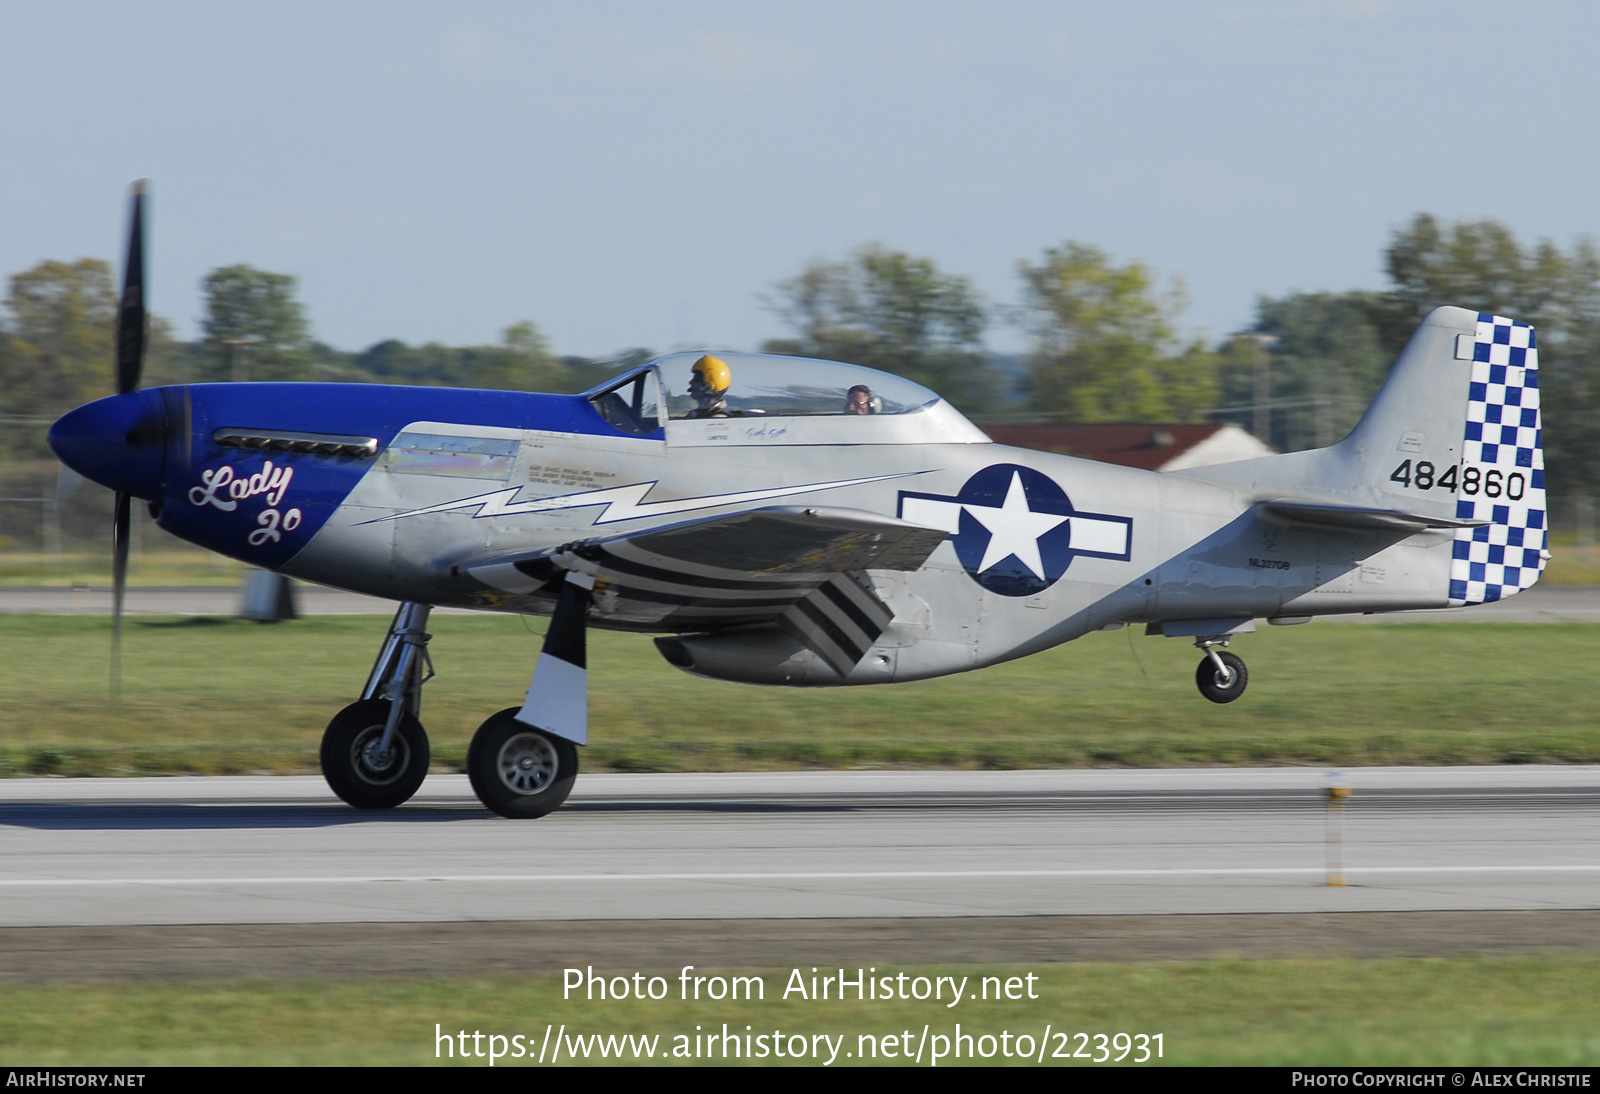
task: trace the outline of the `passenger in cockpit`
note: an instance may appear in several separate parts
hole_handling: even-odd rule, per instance
[[[845,403],[844,413],[848,415],[870,415],[876,413],[876,406],[870,389],[864,385],[855,385],[848,390]]]
[[[690,419],[723,418],[732,416],[725,397],[731,385],[731,373],[726,363],[718,358],[708,354],[701,356],[693,365],[688,389],[688,393],[699,405],[687,415]]]

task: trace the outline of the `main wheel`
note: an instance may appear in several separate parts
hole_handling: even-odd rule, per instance
[[[520,708],[511,707],[494,714],[478,728],[469,746],[467,767],[470,780],[477,797],[492,811],[509,818],[538,818],[556,809],[567,799],[578,772],[578,752],[573,742],[552,735],[515,719]]]
[[[1202,659],[1196,671],[1196,682],[1200,692],[1207,699],[1215,703],[1224,704],[1234,701],[1242,695],[1248,683],[1248,672],[1242,659],[1228,651],[1216,651],[1231,675],[1225,679],[1217,669],[1209,654]]]
[[[394,808],[413,797],[427,774],[431,753],[426,733],[419,721],[409,713],[402,713],[387,753],[379,751],[392,704],[387,700],[365,700],[348,705],[333,718],[323,736],[320,756],[323,775],[335,794],[350,805],[363,809]]]

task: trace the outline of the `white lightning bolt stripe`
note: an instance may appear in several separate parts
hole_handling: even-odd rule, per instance
[[[647,503],[643,500],[658,483],[653,481],[519,502],[514,500],[524,487],[515,487],[456,501],[380,517],[361,523],[366,524],[456,510],[475,509],[474,518],[526,515],[593,506],[605,506],[593,523],[597,525],[661,516],[873,483],[927,473],[916,471],[800,485]]]

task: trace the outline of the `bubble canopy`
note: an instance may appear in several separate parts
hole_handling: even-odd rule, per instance
[[[988,438],[934,392],[899,376],[848,363],[770,354],[718,352],[706,371],[714,384],[727,383],[721,393],[693,383],[696,365],[707,354],[698,350],[661,356],[586,393],[602,417],[621,432],[665,438],[670,445],[695,446],[945,443],[984,443]]]
[[[801,357],[729,352],[712,355],[729,369],[730,384],[717,414],[724,417],[847,415],[853,389],[865,388],[866,400],[857,397],[857,414],[901,414],[916,412],[941,400],[936,393],[901,377],[856,365]],[[667,355],[650,362],[658,371],[671,420],[709,416],[690,393],[691,372],[703,353],[693,352]]]

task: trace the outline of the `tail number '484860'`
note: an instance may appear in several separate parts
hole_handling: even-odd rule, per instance
[[[1435,488],[1458,492],[1466,496],[1504,497],[1510,500],[1520,500],[1526,491],[1527,477],[1523,471],[1506,471],[1496,467],[1484,468],[1470,465],[1459,468],[1455,465],[1450,466],[1440,475],[1431,461],[1417,461],[1414,470],[1412,460],[1408,459],[1400,464],[1389,477],[1390,481],[1425,491]]]

